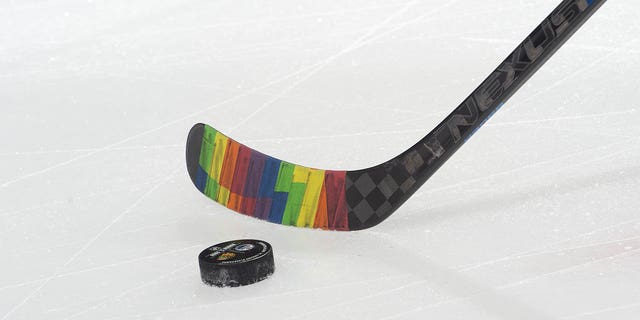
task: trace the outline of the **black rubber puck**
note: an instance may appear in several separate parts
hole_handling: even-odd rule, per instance
[[[272,246],[268,243],[260,240],[245,239],[225,242],[210,247],[201,252],[199,256],[199,262],[201,277],[202,281],[206,284],[219,287],[236,287],[251,284],[265,279],[274,273],[275,269]]]

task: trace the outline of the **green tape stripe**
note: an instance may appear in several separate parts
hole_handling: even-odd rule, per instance
[[[209,126],[205,126],[204,129],[203,136],[203,140],[205,140],[209,141],[209,143],[213,144],[215,137],[218,132],[213,128]]]
[[[216,130],[208,126],[205,126],[204,129],[203,137],[201,146],[201,150],[199,160],[199,164],[204,170],[208,175],[213,155],[214,141]]]
[[[208,177],[207,180],[207,185],[206,185],[204,193],[210,198],[216,201],[217,201],[218,198],[219,184],[218,182],[210,177]]]
[[[290,186],[290,190],[286,204],[285,211],[284,211],[282,224],[295,226],[297,223],[307,185],[304,183],[292,183]]]
[[[216,201],[217,192],[218,188],[218,183],[210,177],[210,169],[213,158],[213,152],[215,147],[214,143],[217,132],[216,130],[209,126],[205,126],[204,129],[202,144],[202,150],[200,156],[200,165],[204,170],[207,174],[207,183],[205,187],[204,194]]]
[[[294,164],[289,163],[282,161],[279,170],[277,179],[274,190],[276,192],[290,192],[295,166]]]

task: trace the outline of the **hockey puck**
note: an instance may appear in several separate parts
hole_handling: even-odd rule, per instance
[[[265,279],[275,272],[275,268],[272,248],[270,244],[264,241],[246,239],[225,242],[210,247],[206,249],[199,254],[199,262],[201,277],[202,281],[206,284],[219,287],[236,287],[251,284]]]

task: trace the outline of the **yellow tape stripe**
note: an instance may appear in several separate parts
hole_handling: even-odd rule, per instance
[[[225,206],[227,206],[230,194],[230,190],[224,187],[220,186],[217,202]]]
[[[300,211],[296,225],[299,227],[314,227],[315,218],[324,181],[325,174],[324,170],[308,169],[309,173],[307,176],[306,187]],[[295,173],[294,178],[295,180]]]

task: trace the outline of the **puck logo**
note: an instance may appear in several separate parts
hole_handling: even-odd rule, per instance
[[[248,244],[243,244],[237,245],[234,249],[235,251],[244,252],[252,250],[256,246],[246,243]]]
[[[213,246],[205,250],[204,257],[214,263],[227,264],[238,263],[242,263],[253,260],[259,259],[270,251],[269,245],[262,241],[248,240],[237,240],[224,243]]]
[[[224,261],[232,259],[236,257],[236,254],[231,252],[225,252],[218,256],[216,260],[220,261]]]

